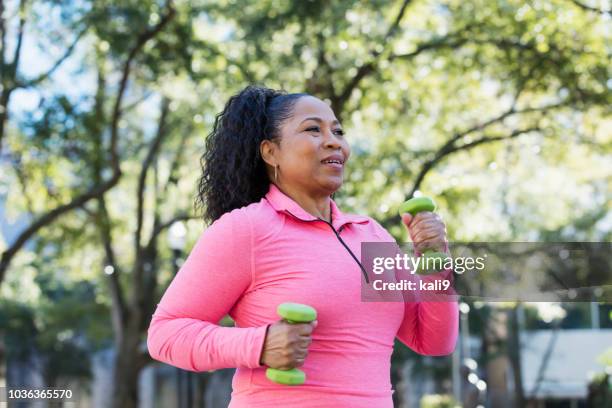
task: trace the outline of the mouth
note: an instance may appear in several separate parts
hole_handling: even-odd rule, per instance
[[[321,161],[326,167],[328,167],[336,169],[343,169],[344,165],[344,161],[341,159],[332,158],[334,159],[325,159]]]

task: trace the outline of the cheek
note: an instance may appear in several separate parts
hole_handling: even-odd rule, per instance
[[[351,152],[351,149],[349,144],[345,139],[342,144],[342,150],[343,150],[347,160],[350,156]]]
[[[290,167],[303,170],[306,168],[312,167],[317,155],[317,145],[312,141],[307,139],[303,139],[286,146],[288,154],[284,156],[284,160]]]

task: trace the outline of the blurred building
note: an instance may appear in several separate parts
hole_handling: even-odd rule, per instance
[[[498,408],[515,408],[520,389],[516,385],[516,379],[521,377],[524,405],[533,408],[578,408],[587,407],[590,383],[596,375],[604,373],[612,374],[612,367],[606,366],[600,357],[612,347],[612,328],[607,314],[609,305],[583,302],[556,306],[563,309],[563,315],[549,321],[536,323],[526,321],[524,309],[519,308],[518,361],[512,361],[512,334],[509,323],[506,319],[499,319],[496,336],[498,345],[489,345],[488,357],[483,360],[483,336],[465,334],[466,328],[462,326],[462,342],[457,346],[462,359],[471,358],[480,361],[486,361],[486,366],[475,369],[471,383],[476,384],[481,378],[486,379],[485,396],[475,407],[479,405]],[[466,385],[461,383],[461,390],[455,394],[466,396]],[[520,376],[516,375],[513,367],[516,363],[520,365]],[[601,310],[605,311],[606,315],[601,314]],[[465,325],[466,319],[461,320]],[[507,315],[500,310],[500,314]]]
[[[564,406],[573,408],[586,406],[585,402],[588,394],[588,384],[595,374],[604,372],[606,368],[597,360],[612,344],[612,329],[568,329],[559,331],[547,330],[528,331],[521,334],[521,360],[523,376],[523,386],[526,397],[538,401],[537,407],[547,408]]]

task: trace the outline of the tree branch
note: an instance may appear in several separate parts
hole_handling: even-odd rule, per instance
[[[141,103],[147,100],[154,93],[151,91],[146,91],[142,96],[129,103],[125,105],[121,108],[121,113],[124,114],[128,112],[132,109],[139,105]]]
[[[306,92],[314,95],[319,94],[327,94],[332,102],[332,110],[337,99],[335,87],[332,78],[333,71],[325,55],[325,37],[321,31],[316,34],[317,44],[317,66],[311,77],[306,80],[305,87]]]
[[[138,364],[138,369],[144,369],[146,366],[154,361],[148,351],[143,351],[145,352],[140,352],[138,359],[137,366]]]
[[[0,72],[0,85],[7,86],[4,83],[5,62],[6,40],[6,28],[5,11],[4,0],[0,0],[0,68],[2,69]]]
[[[142,166],[138,181],[137,194],[137,225],[134,240],[134,249],[135,259],[132,275],[132,301],[145,307],[148,307],[146,300],[148,294],[143,290],[146,285],[145,276],[151,277],[155,255],[154,251],[152,251],[154,243],[143,251],[141,244],[142,227],[144,215],[144,192],[148,171],[156,156],[163,139],[167,133],[167,119],[170,101],[163,97],[158,125],[157,133],[150,145],[149,150]]]
[[[534,126],[529,128],[513,130],[510,134],[501,136],[484,136],[476,140],[459,146],[455,146],[446,153],[446,156],[455,152],[460,151],[468,150],[482,144],[498,141],[512,139],[523,134],[542,130],[539,126]]]
[[[168,2],[168,9],[166,13],[155,26],[141,34],[138,38],[136,44],[129,54],[124,66],[119,88],[118,95],[114,105],[111,126],[111,164],[116,171],[120,171],[119,166],[119,159],[117,150],[118,132],[118,123],[121,116],[121,104],[127,85],[132,63],[137,54],[147,42],[158,34],[162,29],[175,15],[176,11],[170,2]]]
[[[143,268],[142,279],[142,283],[139,288],[141,292],[135,294],[139,304],[143,307],[143,313],[141,314],[140,329],[145,331],[149,323],[148,317],[153,314],[157,303],[158,269],[160,264],[157,262],[158,246],[158,237],[155,237],[147,246],[143,254],[146,261],[150,267]],[[154,188],[153,225],[154,230],[159,226],[161,217],[160,216],[159,165],[159,160],[156,160],[154,167],[154,177],[153,184]]]
[[[4,87],[0,92],[0,154],[2,150],[2,144],[5,133],[6,128],[6,124],[8,117],[8,108],[10,97],[12,92],[12,88]]]
[[[474,141],[458,146],[453,146],[443,151],[439,151],[437,155],[432,159],[423,164],[407,197],[412,197],[422,183],[426,175],[443,159],[448,156],[459,151],[465,151],[480,145],[503,140],[509,140],[530,132],[542,130],[538,127],[530,127],[530,128],[514,130],[514,131],[507,135],[497,136],[484,136]],[[382,220],[381,224],[386,227],[388,225],[394,224],[400,221],[399,215],[395,215]]]
[[[489,136],[491,137],[484,136],[474,141],[460,145],[456,145],[455,143],[447,144],[439,150],[433,158],[424,163],[416,178],[414,183],[407,197],[412,197],[417,190],[418,190],[424,179],[431,169],[445,157],[458,151],[467,150],[482,144],[502,140],[511,139],[525,133],[541,130],[539,127],[532,127],[520,130],[516,130],[505,136]]]
[[[113,273],[107,274],[109,281],[109,290],[112,301],[112,305],[111,309],[114,332],[117,336],[123,332],[122,328],[127,318],[128,309],[126,307],[122,288],[119,279],[119,275],[123,272],[117,262],[112,243],[112,236],[110,220],[105,201],[104,195],[98,196],[98,211],[96,219],[100,231],[106,258],[107,265],[113,268]]]
[[[73,52],[77,44],[87,30],[86,28],[80,31],[75,38],[71,44],[66,50],[64,54],[52,65],[50,69],[34,78],[24,81],[16,81],[15,88],[24,88],[31,87],[37,85],[45,80],[50,77]]]
[[[396,17],[394,21],[388,30],[383,40],[383,46],[386,46],[388,40],[394,35],[398,28],[405,13],[407,7],[412,0],[404,0]]]
[[[191,124],[186,131],[181,132],[181,138],[175,155],[171,165],[167,181],[163,186],[161,193],[158,189],[158,173],[157,166],[155,166],[155,203],[154,212],[153,231],[146,246],[142,252],[141,258],[152,264],[155,262],[157,250],[157,240],[161,231],[175,222],[185,219],[192,218],[188,216],[179,219],[175,218],[162,226],[159,213],[159,203],[163,201],[167,196],[169,185],[176,182],[177,178],[175,174],[178,170],[186,143],[188,135],[191,134]],[[143,265],[137,265],[143,276],[140,293],[136,293],[136,297],[139,298],[140,302],[146,309],[144,316],[150,316],[155,306],[156,290],[158,283],[157,276],[152,267],[148,270],[142,269]],[[145,318],[142,322],[144,329],[148,323]]]
[[[459,47],[470,41],[466,38],[455,37],[458,33],[454,33],[441,37],[432,39],[428,41],[418,45],[416,49],[408,53],[400,54],[393,54],[388,57],[390,62],[396,59],[411,59],[421,54],[422,52],[434,49],[449,48],[454,49]]]
[[[411,197],[420,186],[425,176],[441,158],[449,154],[458,150],[456,143],[465,137],[476,132],[482,131],[495,124],[500,123],[508,117],[514,115],[535,112],[545,112],[569,104],[568,100],[563,101],[553,104],[536,107],[530,107],[519,110],[514,109],[522,90],[518,90],[515,96],[514,100],[509,109],[499,115],[467,129],[454,135],[442,146],[438,150],[432,159],[424,163],[418,175],[408,196]],[[461,146],[470,146],[473,142]],[[475,144],[480,144],[480,142]]]
[[[366,63],[359,67],[354,77],[349,80],[347,84],[337,97],[332,99],[332,108],[337,115],[341,115],[345,105],[355,88],[356,88],[363,78],[375,71],[378,57],[383,53],[390,42],[391,37],[396,33],[407,8],[411,0],[404,0],[396,17],[384,36],[381,48],[375,48],[370,51],[371,61]]]
[[[11,86],[15,80],[21,54],[21,49],[23,41],[24,30],[25,24],[25,0],[21,0],[19,4],[19,22],[17,38],[16,46],[14,51],[14,55],[11,63],[10,78]]]
[[[19,23],[18,28],[17,41],[12,61],[9,63],[6,62],[6,22],[4,18],[5,11],[4,2],[0,2],[0,10],[2,13],[0,20],[2,30],[0,39],[2,47],[0,51],[1,58],[0,73],[1,80],[0,85],[0,153],[2,148],[2,143],[5,133],[5,127],[8,117],[8,109],[10,97],[13,91],[16,78],[16,74],[19,62],[23,38],[25,22],[25,0],[21,0],[18,7]],[[1,282],[1,271],[0,273],[0,284]]]
[[[248,68],[248,62],[246,65],[241,63],[237,60],[231,58],[224,52],[218,49],[215,45],[208,43],[204,41],[196,41],[195,43],[198,48],[205,49],[218,56],[222,57],[227,61],[228,65],[234,65],[240,70],[247,82],[252,83],[256,82],[255,76]],[[248,58],[248,55],[245,51],[245,58]]]
[[[166,128],[167,117],[169,109],[169,100],[165,98],[162,101],[160,114],[157,131],[156,135],[150,144],[148,152],[142,165],[141,171],[138,179],[137,196],[137,212],[136,216],[137,222],[135,237],[135,253],[136,259],[138,259],[142,248],[140,244],[141,238],[141,233],[144,215],[144,195],[147,173],[158,151],[163,139],[167,133]]]
[[[0,258],[0,284],[2,283],[7,269],[12,259],[28,240],[40,229],[48,225],[61,215],[71,210],[81,206],[90,199],[98,197],[111,188],[118,182],[121,173],[116,173],[108,181],[75,198],[67,204],[61,205],[46,213],[41,216],[33,222],[23,231],[19,235],[13,244],[3,252]]]
[[[562,319],[556,319],[552,325],[551,335],[545,351],[539,366],[535,382],[533,387],[530,393],[529,404],[535,403],[535,399],[540,388],[541,384],[544,379],[545,373],[551,358],[554,351],[558,336],[561,325]]]
[[[26,208],[30,216],[33,217],[35,216],[34,208],[32,202],[33,202],[28,192],[27,186],[28,186],[27,178],[25,174],[19,158],[14,159],[14,165],[13,167],[17,176],[22,191],[22,195],[26,203]]]
[[[62,57],[46,72],[33,79],[23,82],[19,81],[17,77],[17,69],[20,57],[20,51],[23,33],[23,27],[25,23],[23,19],[24,12],[20,11],[20,28],[17,45],[13,62],[10,70],[4,65],[5,58],[4,53],[5,49],[4,28],[4,20],[0,20],[2,27],[2,50],[0,53],[2,60],[0,65],[2,74],[2,89],[0,99],[0,150],[2,146],[2,141],[5,131],[5,126],[8,116],[8,107],[11,94],[15,89],[34,86],[48,78],[71,54],[81,36],[85,33],[85,29],[81,31]],[[8,80],[4,75],[4,71],[11,71]],[[3,9],[3,5],[1,5],[0,10]]]
[[[121,82],[114,106],[111,127],[111,135],[110,154],[113,173],[110,179],[102,184],[91,189],[81,195],[74,198],[68,203],[57,207],[42,215],[23,231],[19,235],[13,244],[3,252],[0,258],[0,285],[2,284],[6,271],[12,259],[28,240],[40,229],[50,224],[58,217],[73,209],[80,207],[89,200],[100,196],[117,184],[122,173],[120,168],[119,157],[117,150],[118,132],[118,124],[121,114],[121,106],[131,68],[131,64],[137,54],[147,42],[151,39],[168,23],[175,13],[174,8],[169,4],[169,9],[159,23],[139,36],[135,46],[131,50],[123,68]]]
[[[170,227],[175,223],[181,221],[186,221],[194,219],[199,219],[200,217],[184,213],[178,215],[167,221],[163,223],[158,225],[153,231],[150,238],[149,242],[146,247],[147,248],[151,247],[154,243],[157,236],[166,229]]]
[[[181,214],[162,224],[159,223],[159,219],[156,215],[153,232],[149,241],[142,252],[142,259],[144,260],[139,267],[141,277],[138,282],[134,282],[133,300],[135,304],[141,307],[144,312],[142,316],[143,318],[140,323],[143,330],[148,323],[146,317],[152,313],[156,303],[156,290],[158,283],[155,268],[157,249],[157,239],[160,233],[171,226],[176,222],[189,220],[198,218],[198,217],[186,214]],[[148,267],[144,268],[144,262],[148,263]]]
[[[387,61],[391,62],[396,59],[412,59],[424,52],[429,50],[447,48],[457,48],[468,42],[469,38],[464,38],[463,35],[467,28],[455,32],[438,38],[430,40],[418,45],[415,50],[404,54],[392,54],[387,57]],[[353,91],[365,77],[376,71],[378,61],[373,60],[367,63],[358,68],[357,72],[354,77],[350,80],[331,106],[336,113],[341,112],[346,102],[349,98]],[[377,52],[373,51],[372,54],[376,59],[384,50]],[[396,31],[389,30],[392,33]]]
[[[554,109],[570,104],[572,100],[566,99],[553,104],[524,108],[517,111],[516,106],[523,89],[524,88],[520,87],[516,91],[513,101],[508,109],[497,116],[475,125],[461,132],[455,134],[443,145],[439,148],[432,158],[423,163],[410,191],[407,195],[408,198],[412,197],[419,188],[428,173],[444,158],[460,150],[468,150],[483,144],[514,138],[522,134],[542,130],[539,126],[533,126],[525,129],[515,130],[508,135],[498,136],[483,136],[476,140],[459,145],[457,143],[472,133],[484,131],[489,127],[495,124],[503,122],[506,118],[515,115],[537,112],[541,112],[545,114]],[[401,221],[399,215],[393,215],[382,220],[381,224],[386,228]]]
[[[165,183],[162,188],[162,191],[160,199],[164,200],[167,194],[170,184],[176,184],[178,178],[176,174],[179,168],[188,137],[192,131],[192,127],[190,124],[185,131],[181,132],[181,138],[173,160],[170,166],[168,177]]]
[[[583,3],[580,1],[576,0],[572,0],[572,4],[573,3],[580,8],[581,8],[585,10],[598,13],[604,15],[611,15],[612,11],[612,10],[606,10],[593,7]]]

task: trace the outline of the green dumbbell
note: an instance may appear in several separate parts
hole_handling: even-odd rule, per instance
[[[428,211],[433,212],[436,208],[435,202],[430,197],[416,197],[406,201],[400,206],[399,213],[401,218],[401,214],[408,213],[412,215],[413,217],[420,212]],[[427,265],[428,263],[433,264],[439,264],[443,265],[448,255],[445,253],[437,251],[433,249],[425,249],[423,252],[423,262]],[[420,274],[435,271],[430,269],[419,267],[416,272]],[[440,259],[440,261],[435,261],[436,259]],[[428,259],[432,259],[432,261],[428,261]]]
[[[288,323],[292,324],[309,323],[316,320],[317,314],[315,309],[307,305],[295,303],[283,303],[278,306],[277,311],[278,315],[284,319]],[[270,380],[277,383],[287,385],[300,385],[305,382],[306,376],[302,370],[295,368],[284,370],[269,368],[266,371],[266,377]]]

